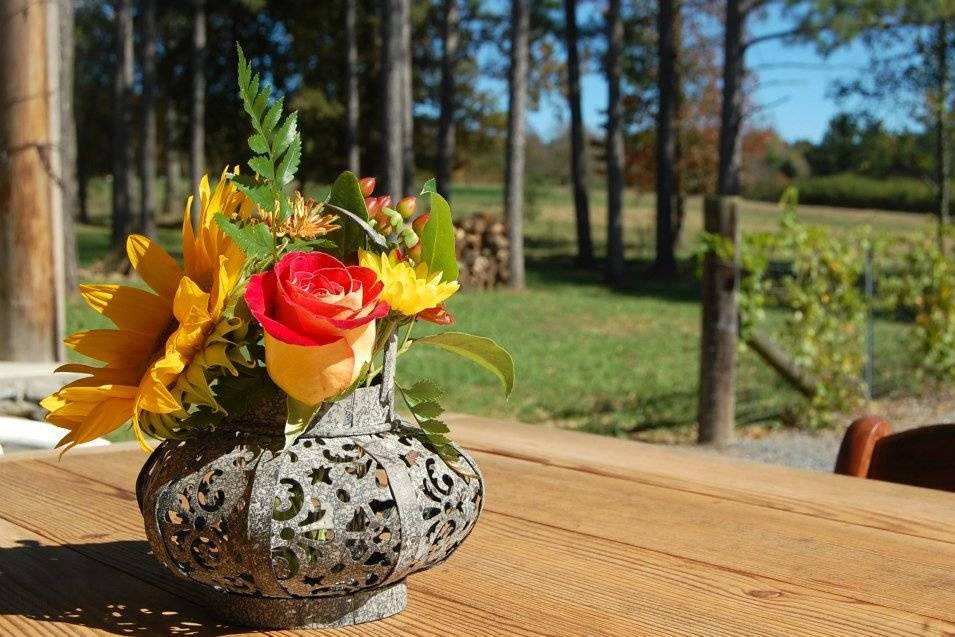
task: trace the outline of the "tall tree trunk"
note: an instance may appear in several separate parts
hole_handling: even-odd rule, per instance
[[[78,222],[88,225],[91,221],[89,216],[88,199],[88,184],[89,176],[83,163],[78,163],[77,168],[77,182],[78,204],[79,208],[78,213]]]
[[[199,196],[199,184],[205,172],[205,128],[204,124],[206,89],[205,63],[206,59],[206,13],[205,0],[194,0],[195,6],[193,22],[192,77],[191,150],[191,184],[190,189],[194,194],[192,209],[192,220],[194,225],[198,223],[201,210],[201,204]]]
[[[450,198],[455,157],[456,129],[456,121],[455,75],[457,64],[460,22],[460,0],[444,0],[442,22],[442,47],[439,124],[437,167],[437,183],[439,191],[445,198]]]
[[[505,216],[507,221],[510,252],[510,269],[509,286],[520,290],[525,287],[525,267],[523,247],[523,218],[525,163],[525,116],[527,92],[529,46],[529,0],[512,0],[511,31],[506,158],[505,193]]]
[[[380,17],[382,46],[381,55],[381,69],[382,87],[379,101],[382,106],[382,145],[380,175],[381,192],[393,197],[395,204],[400,197],[403,185],[403,119],[404,113],[402,103],[403,84],[402,65],[402,27],[403,6],[408,0],[388,0],[379,5],[381,10]]]
[[[157,148],[156,97],[156,0],[142,0],[141,8],[142,14],[142,138],[140,173],[140,211],[139,230],[147,236],[156,237],[156,152]]]
[[[163,159],[164,187],[162,199],[162,208],[163,213],[181,212],[180,203],[176,202],[181,172],[178,154],[175,147],[176,143],[176,134],[177,120],[175,107],[171,99],[167,99],[164,105],[164,122]]]
[[[624,146],[622,124],[621,77],[622,73],[621,56],[623,44],[623,28],[620,11],[620,0],[610,0],[607,14],[607,26],[608,46],[606,64],[606,69],[608,88],[608,116],[606,138],[608,233],[607,238],[607,279],[613,285],[622,284],[624,271],[624,256],[622,206],[623,184],[623,163]]]
[[[121,248],[132,228],[133,218],[132,209],[133,195],[131,174],[134,168],[134,157],[132,145],[132,96],[134,62],[133,55],[133,25],[131,0],[117,0],[115,11],[117,42],[117,66],[115,70],[113,93],[113,126],[112,243],[114,247]]]
[[[61,165],[60,178],[63,219],[64,263],[64,288],[68,293],[76,290],[78,283],[78,268],[76,240],[74,226],[79,211],[77,173],[76,119],[73,106],[75,42],[74,37],[74,11],[73,0],[57,0],[60,63],[59,64],[60,136],[60,149]]]
[[[348,169],[356,175],[360,175],[359,117],[359,81],[358,54],[356,24],[356,8],[357,0],[346,0],[346,7],[346,85],[347,97],[346,130],[346,153]]]
[[[411,33],[412,29],[410,11],[410,0],[405,0],[402,4],[402,54],[401,58],[402,94],[402,162],[403,166],[402,187],[402,196],[411,193],[414,187],[415,173],[414,138],[414,120],[413,69],[413,56],[411,44]]]
[[[945,231],[950,221],[949,209],[950,189],[950,154],[948,134],[948,38],[947,21],[943,19],[937,22],[935,47],[937,80],[936,131],[936,174],[937,208],[939,219],[939,244],[941,250],[946,251]]]
[[[676,0],[674,8],[675,12],[674,23],[674,47],[675,59],[674,82],[674,129],[673,133],[674,147],[674,164],[675,168],[674,179],[675,204],[672,238],[672,242],[675,252],[679,245],[684,225],[686,214],[686,196],[683,178],[684,156],[685,115],[684,108],[685,100],[684,95],[683,82],[682,7],[680,0]]]
[[[738,195],[740,188],[742,104],[742,92],[741,88],[744,71],[744,46],[743,41],[746,15],[741,4],[743,0],[727,0],[724,39],[724,60],[721,117],[719,141],[719,158],[718,189],[719,195]]]
[[[582,116],[576,9],[576,0],[564,0],[565,25],[568,73],[568,100],[570,113],[571,135],[571,164],[570,169],[575,208],[578,265],[585,267],[593,267],[594,259],[591,233],[587,183],[586,149]]]
[[[658,88],[656,173],[656,256],[653,268],[657,274],[672,275],[677,270],[674,249],[673,226],[676,192],[676,150],[674,125],[675,119],[676,85],[675,18],[676,9],[674,0],[660,0],[657,18],[658,48]]]
[[[0,146],[5,160],[0,163],[0,360],[27,361],[51,361],[59,359],[60,321],[62,302],[62,262],[57,253],[58,243],[57,233],[62,230],[59,192],[52,177],[59,169],[59,158],[49,151],[59,139],[59,97],[58,19],[57,4],[27,0],[9,0],[0,19]]]

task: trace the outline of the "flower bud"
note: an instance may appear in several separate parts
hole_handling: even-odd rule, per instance
[[[361,192],[364,197],[369,197],[373,194],[376,184],[376,178],[372,177],[366,177],[359,180],[359,184]]]
[[[406,220],[412,217],[415,214],[417,198],[412,194],[401,199],[398,203],[396,209],[401,214],[402,218]]]
[[[391,208],[386,207],[381,210],[386,216],[390,225],[397,231],[403,224],[403,220],[400,214],[395,210]]]
[[[382,197],[370,197],[365,200],[367,211],[369,218],[377,217],[382,207],[384,198]]]
[[[401,240],[405,245],[406,247],[410,248],[418,242],[418,237],[414,230],[409,227],[405,226],[401,230],[399,234]]]
[[[420,262],[422,254],[422,244],[419,238],[416,243],[408,249],[408,254],[416,263]]]
[[[412,227],[418,235],[422,234],[427,223],[429,218],[429,214],[425,213],[416,218],[412,223]]]

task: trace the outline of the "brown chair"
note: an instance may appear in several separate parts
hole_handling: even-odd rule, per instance
[[[955,492],[955,424],[946,424],[923,427],[892,434],[890,425],[882,419],[872,416],[855,420],[845,433],[836,463],[835,473]]]

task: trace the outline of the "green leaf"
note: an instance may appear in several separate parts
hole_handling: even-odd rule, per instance
[[[444,409],[437,401],[427,401],[423,402],[419,402],[412,407],[412,411],[420,418],[427,419],[434,419],[444,413]]]
[[[279,97],[271,106],[263,119],[262,124],[263,132],[267,135],[273,132],[281,117],[284,101],[284,97]]]
[[[280,163],[275,173],[274,178],[279,187],[285,186],[293,180],[294,176],[298,169],[301,156],[302,145],[300,137],[296,137],[292,142]]]
[[[248,138],[248,144],[250,148],[254,153],[263,154],[267,153],[269,149],[266,139],[260,133],[255,133]]]
[[[444,434],[450,432],[450,430],[446,423],[435,419],[429,419],[420,421],[421,428],[428,434]]]
[[[264,210],[272,210],[274,206],[274,194],[267,184],[263,183],[257,183],[253,180],[245,181],[251,176],[243,175],[237,175],[232,179],[236,184],[237,189],[245,194],[260,208]]]
[[[221,213],[216,215],[215,221],[227,236],[229,236],[248,257],[261,257],[270,255],[274,249],[274,239],[265,224],[258,224],[241,227],[234,224]]]
[[[258,155],[249,159],[247,163],[250,168],[257,174],[270,181],[274,179],[273,171],[273,167],[269,160],[266,156]]]
[[[455,281],[458,277],[458,266],[455,253],[455,235],[450,206],[440,194],[433,192],[431,196],[430,216],[421,234],[422,254],[422,259],[432,273],[441,272],[443,281]]]
[[[433,193],[437,193],[436,180],[433,176],[425,182],[422,188],[420,195],[422,196],[426,194]]]
[[[483,367],[497,376],[502,383],[506,395],[509,396],[513,390],[515,379],[515,373],[513,360],[509,353],[498,345],[492,339],[459,332],[445,332],[415,339],[412,345],[431,345],[461,356]]]
[[[371,239],[374,244],[382,251],[386,251],[390,248],[387,240],[364,220],[357,215],[345,209],[326,203],[325,208],[338,214],[343,227],[346,220],[354,224],[364,232],[366,238]],[[340,219],[343,214],[345,219]]]
[[[402,387],[401,389],[407,399],[413,403],[419,403],[438,400],[444,393],[437,384],[428,379],[423,379],[418,381],[409,388]]]
[[[287,398],[287,418],[285,428],[285,444],[284,449],[288,449],[302,433],[306,431],[314,415],[322,405],[307,405],[289,396]]]
[[[337,246],[334,242],[327,239],[319,238],[314,239],[297,239],[292,241],[287,247],[287,251],[291,252],[300,251],[313,251],[317,250],[321,251],[330,252],[334,251]]]
[[[328,236],[335,241],[339,248],[337,254],[341,257],[352,254],[358,249],[367,249],[368,230],[374,231],[368,224],[368,216],[367,211],[357,177],[348,170],[339,175],[332,186],[327,203],[336,208],[351,213],[351,215],[340,215],[340,229]]]
[[[251,77],[251,68],[246,59],[242,48],[240,44],[236,43],[238,62],[238,77],[240,92],[244,93],[248,87]]]
[[[253,104],[253,116],[256,121],[259,122],[271,96],[271,88],[269,85],[265,85],[254,99]],[[256,73],[253,78],[253,83],[259,86],[259,75]],[[261,129],[261,124],[260,127],[260,132],[268,132]]]
[[[292,112],[284,121],[282,125],[276,133],[272,143],[273,151],[276,155],[280,155],[287,150],[297,135],[297,112]]]

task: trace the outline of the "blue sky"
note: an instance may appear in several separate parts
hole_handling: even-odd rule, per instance
[[[865,49],[860,44],[845,48],[826,58],[819,56],[812,46],[784,44],[776,39],[754,46],[747,55],[747,65],[759,78],[754,102],[764,107],[761,116],[766,123],[773,125],[783,138],[789,141],[800,139],[820,140],[829,120],[835,113],[857,106],[851,102],[838,103],[831,93],[832,83],[839,79],[852,79],[865,69],[868,59]],[[595,131],[604,124],[607,99],[606,83],[598,73],[588,73],[582,80],[582,98],[585,124]],[[550,137],[563,129],[567,122],[566,103],[560,96],[554,96],[529,115],[530,124],[541,136]],[[777,14],[752,25],[752,33],[774,32],[786,27],[786,20]],[[880,113],[890,128],[906,127],[910,122],[903,114]]]

